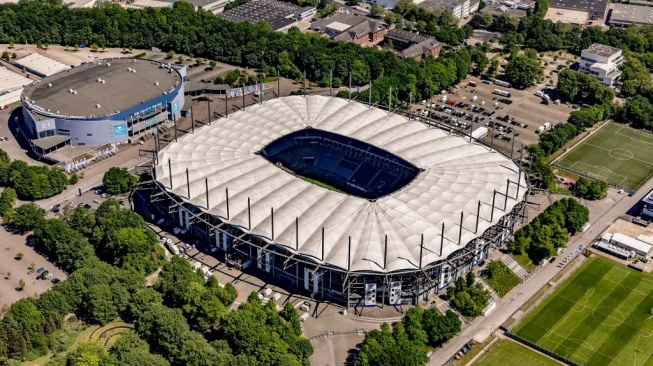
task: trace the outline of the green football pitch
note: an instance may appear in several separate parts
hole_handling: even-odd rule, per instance
[[[568,169],[573,172],[593,178],[602,180],[633,190],[649,178],[653,172],[653,134],[631,128],[626,125],[614,123],[608,123],[588,138],[576,146],[568,153],[554,164],[560,167]]]
[[[651,312],[653,308],[653,276],[641,273],[603,258],[590,258],[522,321],[512,332],[516,336],[561,357],[579,365],[604,366],[653,366],[653,316]]]
[[[522,345],[510,340],[501,340],[491,348],[487,354],[482,357],[480,360],[473,365],[478,366],[536,366],[557,366],[561,364],[548,358]]]

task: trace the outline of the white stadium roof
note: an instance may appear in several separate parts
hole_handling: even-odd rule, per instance
[[[424,238],[423,265],[443,259],[483,233],[522,200],[526,192],[525,176],[519,173],[519,167],[507,157],[480,144],[466,142],[465,139],[385,111],[342,99],[319,96],[297,96],[270,100],[230,115],[192,134],[187,134],[161,151],[156,172],[157,181],[173,193],[193,205],[266,241],[311,258],[316,262],[348,269],[348,243],[351,236],[351,271],[388,272],[417,269],[420,263],[420,243],[422,233]],[[297,177],[277,167],[256,153],[268,144],[280,137],[308,126],[346,136],[371,144],[390,152],[423,169],[414,180],[399,190],[376,200],[369,200],[322,188]],[[251,199],[251,231],[249,227],[247,199]],[[440,250],[443,222],[445,228],[442,254]],[[462,236],[459,245],[461,211],[463,215]],[[188,192],[186,173],[188,168],[190,184],[190,198]],[[271,226],[271,208],[274,208],[274,231]],[[495,189],[496,193],[495,213],[491,215]],[[477,229],[477,210],[480,201],[481,206]],[[387,258],[383,256],[387,234]],[[295,230],[297,217],[299,221],[299,236]],[[229,217],[225,193],[228,188]],[[208,210],[206,198],[207,181],[209,201]],[[170,184],[169,169],[172,173],[172,190]],[[508,200],[504,195],[508,186]],[[324,245],[321,239],[324,227]]]
[[[34,53],[22,58],[15,61],[16,64],[42,76],[50,76],[62,71],[70,69],[71,67],[49,58],[41,55],[37,53]]]
[[[8,70],[5,66],[0,66],[0,94],[11,91],[22,89],[22,87],[30,84],[34,81],[32,80],[12,71]]]

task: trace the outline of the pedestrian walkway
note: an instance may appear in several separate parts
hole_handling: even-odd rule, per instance
[[[440,302],[436,305],[436,306],[439,311],[443,314],[447,314],[445,313],[449,310],[452,310],[448,302],[444,301]]]
[[[509,255],[505,255],[501,257],[501,261],[513,271],[522,282],[528,277],[528,272],[511,257]]]
[[[492,301],[495,302],[500,298],[498,295],[491,286],[490,286],[484,281],[479,277],[476,277],[476,282],[479,283],[490,293]]]

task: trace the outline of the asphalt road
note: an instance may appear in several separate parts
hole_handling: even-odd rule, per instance
[[[548,264],[543,267],[539,267],[528,279],[514,289],[505,297],[498,301],[496,310],[486,317],[479,317],[467,328],[462,331],[441,348],[435,350],[428,365],[442,365],[453,356],[478,333],[489,334],[494,331],[524,304],[530,298],[534,295],[557,274],[563,269],[554,264]],[[607,228],[611,223],[624,214],[633,206],[648,192],[653,188],[653,180],[649,180],[631,197],[624,195],[618,195],[616,203],[606,211],[602,212],[597,209],[592,209],[594,205],[588,205],[590,209],[590,227],[586,232],[572,238],[568,244],[567,254],[575,252],[581,244],[584,248],[592,244],[595,238]]]

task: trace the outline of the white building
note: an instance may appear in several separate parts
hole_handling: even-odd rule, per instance
[[[623,64],[624,60],[621,50],[617,48],[595,43],[587,49],[583,50],[581,54],[581,60],[579,64],[579,71],[595,76],[600,81],[605,85],[612,86],[616,84],[622,74],[618,67]]]
[[[651,245],[646,243],[642,241],[620,233],[615,233],[610,240],[610,243],[622,248],[632,251],[642,256],[648,256],[651,252],[653,248]]]

